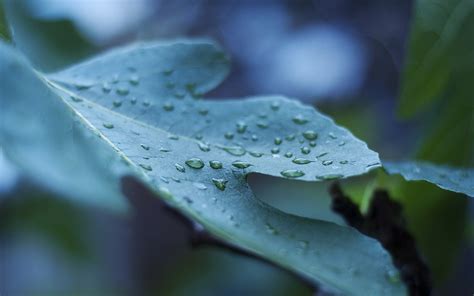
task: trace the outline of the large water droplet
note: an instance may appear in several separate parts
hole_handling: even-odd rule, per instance
[[[308,122],[308,118],[307,120],[303,115],[299,114],[295,116],[292,119],[293,122],[297,124],[301,124],[299,125],[306,124]]]
[[[244,161],[237,160],[232,163],[233,166],[240,169],[244,169],[250,167],[252,164],[249,163]]]
[[[202,169],[204,167],[204,163],[201,159],[197,158],[191,158],[185,161],[186,165],[187,165],[192,168],[197,169]]]
[[[298,178],[303,176],[306,174],[303,171],[294,169],[289,169],[280,172],[282,176],[289,178]]]
[[[180,172],[184,173],[185,171],[185,167],[177,163],[175,165],[176,170],[178,170]]]
[[[292,160],[293,163],[302,165],[305,164],[311,163],[312,161],[308,159],[302,158],[296,158]]]
[[[219,178],[212,178],[212,181],[217,188],[222,191],[224,191],[226,187],[226,185],[228,182],[229,181]]]
[[[209,160],[209,164],[211,168],[216,169],[220,169],[224,166],[223,165],[220,161],[214,160],[210,161]]]
[[[303,132],[303,136],[308,140],[316,140],[318,136],[318,135],[315,131],[311,130],[306,130],[308,131]]]

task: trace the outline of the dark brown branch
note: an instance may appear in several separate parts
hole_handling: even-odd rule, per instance
[[[431,294],[431,285],[429,269],[423,260],[417,249],[415,239],[406,228],[406,224],[403,215],[402,206],[398,203],[390,198],[388,192],[384,190],[376,190],[373,195],[369,209],[365,216],[360,212],[358,207],[342,191],[338,183],[334,183],[329,190],[332,197],[332,209],[343,217],[348,224],[366,235],[377,239],[390,254],[395,266],[399,269],[402,279],[408,287],[410,295],[415,296],[423,296]]]

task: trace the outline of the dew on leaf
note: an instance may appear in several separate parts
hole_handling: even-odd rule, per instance
[[[343,160],[338,162],[341,164],[346,164],[349,162],[347,160]]]
[[[239,121],[238,123],[237,121],[236,128],[238,133],[243,133],[245,132],[247,128],[247,124],[241,121]]]
[[[139,77],[135,74],[133,75],[131,75],[129,81],[130,84],[133,85],[138,85],[139,83]]]
[[[233,166],[240,169],[244,169],[249,167],[253,165],[249,163],[244,161],[237,160],[232,163]]]
[[[118,108],[119,107],[122,105],[122,101],[118,100],[114,100],[113,102],[113,106]]]
[[[275,147],[271,149],[271,153],[274,154],[278,154],[280,152],[280,148],[276,147]]]
[[[174,105],[172,103],[168,102],[167,102],[163,104],[163,109],[166,111],[173,111],[174,109]]]
[[[279,110],[280,106],[280,102],[276,101],[272,102],[271,106],[270,106],[272,110],[276,111]]]
[[[333,162],[332,160],[325,160],[321,162],[323,163],[322,164],[325,166],[331,165]]]
[[[201,159],[197,158],[191,158],[185,161],[186,165],[187,165],[192,168],[197,169],[202,169],[204,167],[204,163]]]
[[[310,148],[305,146],[306,147],[302,147],[301,150],[301,152],[304,154],[308,154],[312,151],[311,150]]]
[[[194,186],[198,189],[202,190],[206,190],[207,188],[208,187],[204,184],[199,182],[194,182],[193,185]]]
[[[282,143],[282,139],[280,137],[276,137],[274,140],[275,145],[280,145]]]
[[[221,149],[232,155],[237,156],[241,156],[245,154],[246,152],[246,151],[243,147],[239,146],[223,146],[225,147],[221,147]]]
[[[140,145],[143,149],[148,151],[150,148],[150,147],[144,144],[140,144]]]
[[[222,191],[224,191],[228,182],[229,181],[219,178],[212,178],[212,181],[216,187],[217,188]]]
[[[254,134],[251,136],[252,141],[258,141],[258,136]]]
[[[175,163],[175,167],[177,171],[184,173],[185,171],[185,167],[177,163]]]
[[[306,130],[308,131],[303,132],[303,136],[308,140],[316,140],[318,136],[318,135],[315,131],[311,130]]]
[[[249,154],[254,157],[259,158],[263,156],[263,153],[259,152],[249,151]]]
[[[229,139],[233,139],[234,135],[232,132],[226,132],[224,135],[225,138],[231,140]]]
[[[110,129],[114,128],[114,125],[111,123],[103,123],[103,126],[108,129]]]
[[[224,166],[223,165],[220,161],[215,160],[211,160],[210,162],[209,160],[209,164],[211,168],[216,169],[220,169]]]
[[[284,156],[288,158],[289,158],[293,157],[293,153],[291,152],[286,152]]]
[[[201,142],[199,142],[198,145],[199,149],[204,152],[209,152],[211,150],[209,145],[205,143]]]
[[[303,171],[294,169],[289,169],[280,172],[282,176],[289,178],[298,178],[303,176],[306,174]]]
[[[146,164],[139,164],[139,166],[148,171],[152,171],[152,167],[150,165]]]
[[[316,145],[317,145],[315,141],[310,141],[309,143],[310,147],[316,147]]]
[[[105,93],[109,93],[111,90],[112,89],[110,85],[106,82],[105,81],[102,85],[102,91]]]
[[[116,93],[121,96],[125,96],[129,94],[129,89],[124,87],[120,87],[116,89]]]
[[[295,116],[292,119],[292,121],[296,124],[302,125],[307,123],[308,122],[308,118],[307,120],[303,115],[299,114]]]
[[[296,158],[292,160],[293,163],[301,165],[311,163],[312,161],[308,159],[302,158]]]

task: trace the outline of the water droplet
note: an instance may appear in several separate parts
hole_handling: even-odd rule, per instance
[[[276,137],[274,140],[275,145],[280,145],[282,143],[282,139],[280,137]]]
[[[145,100],[142,104],[143,106],[148,107],[149,107],[151,103],[149,102],[151,101]]]
[[[178,135],[170,134],[169,136],[168,134],[168,139],[175,140],[179,140],[179,136]]]
[[[135,74],[133,75],[131,75],[129,81],[130,84],[133,85],[138,85],[139,83],[139,77]]]
[[[113,101],[113,106],[118,108],[119,107],[122,105],[122,101],[116,100]]]
[[[303,132],[303,136],[308,140],[316,140],[318,136],[318,135],[315,131],[311,130],[306,130],[308,131]]]
[[[310,141],[309,143],[310,147],[316,147],[316,145],[317,145],[315,141]]]
[[[160,178],[164,183],[168,184],[169,183],[169,179],[163,176],[160,176]]]
[[[339,142],[338,146],[343,146],[347,143],[344,141],[340,141],[342,142]]]
[[[199,142],[198,145],[199,149],[204,152],[209,152],[211,150],[209,145],[205,143],[201,142]]]
[[[233,166],[240,169],[245,169],[253,165],[249,163],[244,161],[237,160],[232,163]]]
[[[169,76],[175,71],[171,69],[166,69],[162,71],[163,75],[168,76]]]
[[[209,160],[209,164],[211,168],[216,169],[220,169],[224,166],[223,165],[220,161],[214,160],[210,161]]]
[[[146,164],[139,164],[139,166],[148,171],[152,171],[152,167],[150,165]]]
[[[167,102],[163,104],[163,109],[166,111],[173,111],[174,109],[174,105],[172,103],[168,102]]]
[[[135,105],[137,101],[136,97],[134,97],[130,99],[131,104]]]
[[[280,102],[276,101],[274,101],[273,103],[272,101],[271,108],[271,109],[275,111],[279,110],[280,106]]]
[[[312,151],[311,150],[310,148],[305,146],[306,147],[302,147],[301,150],[301,152],[304,154],[308,154]]]
[[[295,139],[296,135],[294,134],[289,134],[291,135],[288,135],[284,138],[288,141],[293,141]]]
[[[322,153],[317,156],[316,157],[316,158],[320,158],[328,154],[328,152],[324,152]]]
[[[112,89],[110,85],[106,82],[105,81],[102,85],[102,91],[105,93],[109,93],[111,90]]]
[[[239,146],[224,146],[226,147],[221,147],[221,149],[232,155],[237,156],[241,156],[245,154],[246,152],[246,151],[243,147]]]
[[[266,231],[270,234],[274,235],[278,235],[279,234],[278,230],[274,228],[271,224],[267,223],[265,225]]]
[[[303,115],[299,114],[295,116],[292,119],[292,120],[295,124],[299,124],[302,125],[307,123],[308,121],[308,119],[304,118]]]
[[[244,122],[240,121],[238,122],[237,122],[236,126],[238,134],[239,133],[244,133],[246,130],[247,126]]]
[[[114,128],[114,125],[110,123],[103,123],[103,126],[108,129],[110,129]]]
[[[208,114],[209,110],[207,109],[201,108],[203,109],[199,109],[198,112],[199,114],[204,116]]]
[[[254,134],[254,135],[251,136],[252,141],[258,141],[258,136]]]
[[[286,152],[284,156],[288,158],[289,158],[293,157],[293,153],[291,152]]]
[[[178,172],[184,173],[186,170],[186,168],[178,163],[175,163],[174,166]]]
[[[111,81],[113,85],[114,84],[117,84],[119,81],[119,76],[118,74],[114,74]]]
[[[229,181],[219,178],[212,178],[212,181],[214,184],[219,190],[224,191],[228,182]]]
[[[186,165],[187,165],[192,168],[197,169],[202,169],[204,167],[204,163],[201,159],[197,158],[191,158],[185,161]]]
[[[289,169],[287,170],[281,171],[281,175],[288,178],[296,178],[304,176],[306,174],[303,171],[294,169]]]
[[[296,158],[292,160],[293,163],[302,165],[305,164],[311,163],[312,161],[308,159],[300,158]]]
[[[333,132],[329,132],[328,135],[331,139],[337,139],[337,137]]]
[[[332,180],[339,179],[343,177],[345,177],[341,174],[327,174],[329,175],[324,175],[316,176],[317,179],[324,180]]]
[[[143,149],[148,151],[150,148],[150,147],[144,144],[140,144],[140,145]]]
[[[263,153],[251,151],[249,151],[249,154],[254,157],[259,158],[263,156]]]
[[[268,128],[268,123],[261,121],[260,121],[256,123],[257,127],[258,127],[262,129],[264,129]]]
[[[176,182],[176,183],[180,183],[182,181],[178,178],[174,177],[172,177],[172,180]]]
[[[341,164],[346,164],[349,162],[347,160],[343,160],[338,162]]]
[[[82,102],[83,100],[83,99],[76,96],[70,96],[70,99],[74,102]]]
[[[325,166],[331,165],[333,162],[332,160],[325,160],[321,162],[323,163],[322,164]]]
[[[225,138],[231,140],[229,139],[233,139],[234,135],[232,132],[226,132],[224,135]]]
[[[277,147],[275,147],[271,149],[271,153],[274,154],[278,154],[280,151],[281,150]]]
[[[208,187],[204,184],[199,182],[194,182],[193,185],[194,186],[199,189],[202,190],[206,190],[207,188]]]
[[[171,149],[161,147],[159,150],[161,152],[171,152]]]
[[[120,87],[116,89],[116,92],[118,95],[125,96],[129,94],[129,89],[128,89],[124,87]]]

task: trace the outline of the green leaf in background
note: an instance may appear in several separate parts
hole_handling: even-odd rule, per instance
[[[380,165],[378,155],[344,129],[312,108],[281,97],[263,97],[243,100],[203,101],[195,99],[222,81],[228,71],[228,58],[212,44],[198,42],[141,44],[117,49],[56,74],[45,76],[36,73],[8,47],[1,46],[0,74],[5,78],[0,84],[2,94],[0,141],[8,158],[40,183],[69,195],[90,195],[95,190],[108,193],[108,198],[120,200],[117,185],[121,177],[127,174],[135,174],[147,183],[172,205],[199,222],[214,235],[249,250],[331,288],[352,295],[402,295],[406,292],[403,283],[393,281],[396,271],[388,254],[377,241],[362,235],[354,229],[319,220],[303,218],[278,211],[255,198],[245,179],[250,172],[309,181],[317,181],[360,175]],[[128,172],[124,170],[123,160],[130,166]],[[103,147],[108,146],[109,157]]]
[[[85,39],[70,20],[45,20],[36,18],[30,10],[28,3],[35,0],[4,0],[5,12],[12,34],[12,38],[17,49],[23,52],[33,64],[37,68],[44,71],[50,71],[62,68],[88,56],[95,51],[94,46]]]
[[[6,41],[10,41],[10,31],[9,31],[5,16],[3,5],[3,1],[5,0],[0,0],[0,39],[2,39]]]
[[[455,192],[465,194],[471,197],[474,197],[474,169],[458,169],[447,166],[435,165],[424,162],[384,162],[384,169],[390,174],[399,174],[409,181],[418,181],[423,180],[434,184],[441,188]]]

